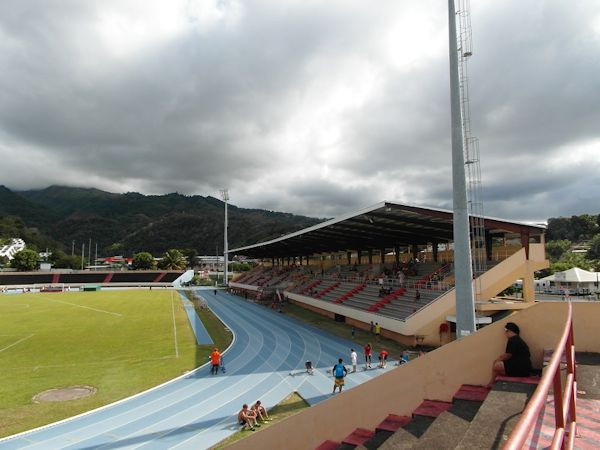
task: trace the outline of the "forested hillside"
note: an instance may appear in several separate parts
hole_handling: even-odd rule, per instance
[[[574,267],[595,271],[600,271],[600,214],[595,215],[586,214],[578,216],[553,218],[548,219],[548,228],[546,236],[546,253],[551,262],[549,273],[565,270]]]
[[[0,238],[21,237],[30,245],[40,250],[57,247],[70,251],[73,240],[77,249],[91,240],[94,247],[97,242],[100,256],[117,253],[127,255],[142,251],[147,251],[157,255],[171,248],[192,249],[199,254],[212,254],[223,249],[224,208],[223,202],[213,197],[187,196],[175,193],[166,195],[144,195],[137,193],[116,194],[94,189],[53,186],[42,190],[14,192],[0,185]],[[322,221],[314,218],[264,210],[239,208],[230,204],[228,209],[229,221],[228,239],[230,248],[253,244],[313,225]]]

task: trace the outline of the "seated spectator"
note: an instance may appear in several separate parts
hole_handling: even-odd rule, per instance
[[[515,377],[526,377],[530,375],[532,366],[531,364],[530,353],[528,346],[520,336],[520,330],[517,324],[511,322],[507,322],[504,329],[507,339],[507,343],[505,353],[501,354],[494,362],[493,367],[493,371],[491,383],[494,383],[497,375],[505,375]]]
[[[403,351],[399,361],[397,365],[401,365],[409,362],[409,355],[407,351]]]
[[[260,418],[263,422],[267,422],[271,420],[266,410],[262,405],[260,400],[257,400],[255,404],[254,404],[251,409],[255,414],[257,419]]]
[[[253,431],[255,430],[255,426],[261,426],[257,422],[256,415],[253,411],[249,409],[247,404],[244,404],[242,408],[238,414],[238,423],[243,426],[243,428]]]
[[[314,369],[311,361],[309,360],[307,360],[305,364],[305,367],[308,374],[313,375],[314,371]]]

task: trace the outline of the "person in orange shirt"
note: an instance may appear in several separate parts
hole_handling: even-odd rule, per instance
[[[385,349],[382,349],[379,354],[379,368],[385,368],[387,363],[388,353]]]
[[[218,348],[214,348],[214,349],[210,356],[212,366],[211,370],[211,374],[218,374],[219,367],[221,358],[221,354],[219,353]]]

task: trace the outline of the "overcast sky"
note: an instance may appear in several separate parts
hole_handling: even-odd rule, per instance
[[[136,191],[147,194],[179,193],[217,196],[221,187],[229,187],[231,203],[241,207],[262,208],[328,218],[385,200],[444,208],[452,207],[448,56],[447,3],[443,0],[162,0],[1,0],[0,11],[0,183],[16,190],[43,188],[53,184],[99,188],[112,192]],[[552,217],[600,211],[600,1],[471,0],[474,54],[469,64],[472,134],[479,138],[485,214],[508,219],[540,221]]]

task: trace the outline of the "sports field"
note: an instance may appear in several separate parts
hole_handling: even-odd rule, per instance
[[[175,377],[204,363],[209,350],[208,346],[197,346],[177,293],[169,290],[139,291],[138,290],[7,295],[0,296],[0,436],[8,435],[78,414],[144,390]],[[86,398],[62,402],[36,403],[31,399],[37,394],[49,389],[83,385],[97,388],[96,394]]]

